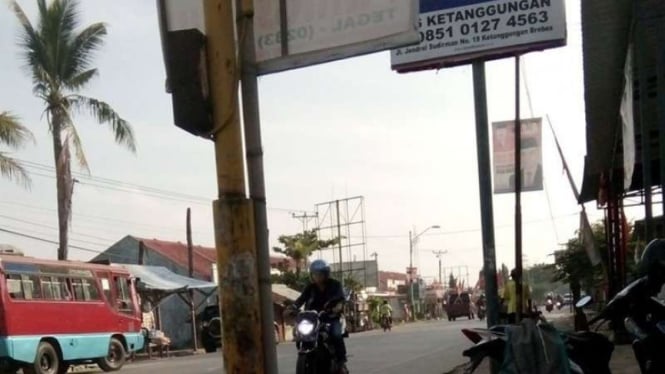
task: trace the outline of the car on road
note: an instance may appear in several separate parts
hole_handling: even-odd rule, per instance
[[[200,331],[199,335],[201,340],[202,346],[207,353],[212,353],[222,346],[222,322],[218,305],[207,305],[197,316],[197,320],[200,326]],[[274,322],[275,340],[277,344],[280,339],[278,323]]]
[[[473,313],[471,309],[471,303],[470,296],[468,292],[463,292],[459,293],[454,291],[448,293],[446,303],[446,313],[449,321],[455,321],[459,317],[468,317],[469,319],[473,319]]]

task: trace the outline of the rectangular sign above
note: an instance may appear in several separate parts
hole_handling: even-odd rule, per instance
[[[418,0],[254,0],[254,30],[259,74],[267,74],[399,47],[417,43],[419,39],[417,28],[418,12]],[[282,37],[282,28],[285,24],[285,38]],[[282,48],[282,40],[286,40],[286,48]],[[281,14],[286,14],[286,20],[281,19]]]
[[[494,194],[515,193],[515,121],[496,122],[492,123],[493,135]],[[521,178],[522,192],[543,190],[542,134],[541,129],[542,122],[541,118],[521,119]]]
[[[391,52],[391,63],[394,70],[405,72],[446,67],[468,63],[474,60],[489,60],[527,52],[566,45],[566,29],[564,0],[420,0],[420,13],[419,24],[420,44],[396,49]]]

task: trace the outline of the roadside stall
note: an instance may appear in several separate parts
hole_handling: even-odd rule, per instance
[[[143,329],[146,340],[146,352],[150,358],[154,350],[158,351],[161,356],[168,356],[171,345],[171,339],[168,332],[184,328],[182,323],[172,326],[163,326],[158,307],[168,298],[173,295],[177,295],[190,309],[190,317],[185,325],[189,325],[195,341],[196,339],[196,312],[217,290],[216,284],[176,274],[165,267],[127,264],[117,264],[125,269],[137,280],[136,287],[140,297],[141,307],[144,314]],[[155,310],[157,310],[157,318],[155,318]]]

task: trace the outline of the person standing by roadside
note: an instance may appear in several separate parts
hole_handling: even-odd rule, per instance
[[[517,307],[516,284],[519,275],[516,269],[512,269],[510,275],[511,279],[507,283],[504,288],[503,297],[503,302],[507,304],[508,322],[512,324],[517,323]],[[532,304],[530,288],[526,282],[522,282],[522,314],[529,313],[532,309]]]

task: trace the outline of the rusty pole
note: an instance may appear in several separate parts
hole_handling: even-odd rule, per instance
[[[237,63],[235,35],[235,18],[232,0],[205,0],[204,5],[210,90],[213,118],[215,126],[214,135],[218,188],[218,198],[213,205],[213,209],[219,280],[219,295],[223,326],[223,352],[225,371],[229,373],[264,374],[264,352],[262,344],[257,258],[253,204],[246,196],[245,165],[239,109],[238,91],[240,70]]]

